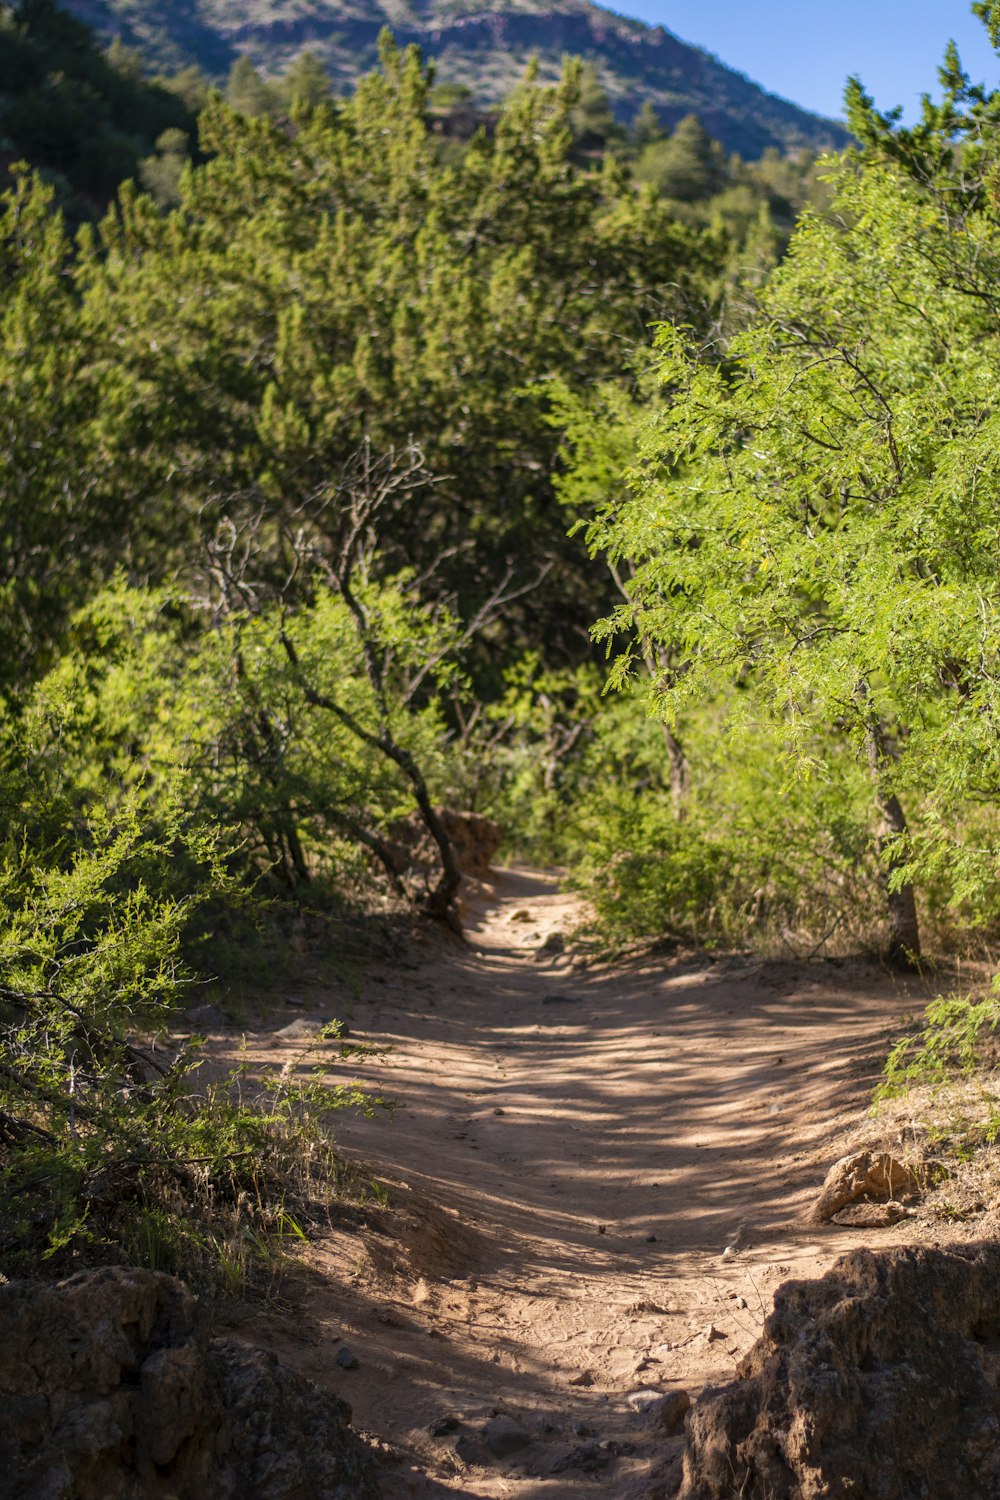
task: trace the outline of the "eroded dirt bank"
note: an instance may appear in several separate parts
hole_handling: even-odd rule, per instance
[[[383,1444],[385,1496],[570,1497],[592,1493],[619,1500],[672,1494],[677,1439],[658,1434],[627,1399],[644,1388],[691,1391],[731,1377],[735,1362],[753,1343],[776,1285],[790,1276],[817,1276],[849,1247],[913,1239],[912,1225],[877,1231],[803,1228],[797,1221],[862,1115],[890,1033],[919,998],[873,967],[666,959],[577,971],[552,938],[575,921],[575,905],[551,877],[511,870],[480,889],[468,916],[468,947],[428,953],[413,967],[369,973],[359,998],[327,993],[309,998],[326,1015],[347,1011],[355,1034],[393,1049],[377,1080],[404,1107],[394,1121],[343,1120],[338,1133],[346,1152],[374,1163],[396,1206],[364,1226],[346,1222],[310,1247],[308,1288],[295,1314],[276,1312],[260,1333],[285,1360],[352,1403],[356,1423]],[[533,1440],[503,1460],[490,1453],[479,1434],[495,1411],[517,1418]],[[302,1044],[258,1034],[250,1043],[251,1060],[265,1067],[288,1063]],[[345,1344],[358,1359],[354,1369],[336,1363]]]

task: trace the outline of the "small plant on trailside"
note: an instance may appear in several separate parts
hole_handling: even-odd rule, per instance
[[[183,931],[199,904],[225,892],[229,877],[219,861],[214,831],[191,829],[168,811],[154,833],[143,825],[136,797],[126,797],[111,814],[95,813],[47,851],[31,850],[18,835],[27,817],[10,776],[6,790],[6,845],[0,875],[0,1177],[5,1203],[0,1219],[0,1263],[8,1274],[67,1269],[91,1261],[128,1259],[234,1289],[304,1232],[303,1226],[350,1178],[329,1130],[330,1114],[345,1107],[371,1112],[382,1102],[357,1084],[324,1082],[327,1063],[308,1066],[304,1077],[251,1078],[245,1056],[224,1076],[204,1082],[197,1041],[171,1044],[167,1031],[192,979],[180,956]],[[200,871],[200,882],[189,896],[173,894],[167,870],[175,856]],[[341,1045],[340,1060],[369,1054],[367,1049]]]
[[[942,1084],[973,1073],[983,1064],[987,1039],[995,1034],[1000,1023],[1000,980],[1000,976],[993,982],[991,995],[978,1000],[971,996],[939,996],[926,1008],[922,1030],[898,1040],[893,1047],[883,1069],[883,1079],[875,1093],[876,1101],[897,1097],[915,1086]]]
[[[929,1141],[961,1163],[970,1162],[980,1147],[995,1145],[1000,1136],[1000,1096],[988,1085],[996,1069],[996,1033],[1000,1024],[1000,976],[996,977],[986,998],[969,995],[938,996],[924,1011],[924,1024],[919,1030],[896,1041],[884,1065],[882,1079],[873,1094],[873,1112],[914,1093],[928,1091],[927,1118],[922,1125]]]

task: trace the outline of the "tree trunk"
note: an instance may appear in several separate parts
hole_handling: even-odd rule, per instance
[[[866,750],[875,788],[875,800],[881,826],[876,838],[876,848],[885,870],[889,939],[884,955],[885,961],[893,968],[904,972],[919,969],[920,945],[914,886],[908,882],[894,888],[893,875],[903,866],[903,860],[895,853],[885,854],[886,848],[898,847],[898,840],[908,832],[906,818],[898,798],[889,786],[886,773],[890,758],[886,750],[882,728],[877,719],[869,718],[866,727]]]
[[[688,768],[683,746],[665,723],[663,731],[669,763],[672,806],[675,820],[681,822],[684,816],[684,807],[688,786]]]
[[[461,936],[461,925],[455,903],[461,880],[454,847],[434,806],[420,766],[410,751],[397,743],[390,729],[387,713],[378,732],[369,731],[334,699],[312,687],[304,676],[296,647],[286,632],[282,632],[281,640],[290,664],[297,676],[306,700],[315,706],[331,712],[364,743],[378,749],[398,766],[409,782],[421,817],[439,852],[441,871],[437,884],[429,893],[426,909],[431,916],[444,922]],[[369,663],[369,676],[378,699],[384,700],[378,668],[373,659]]]

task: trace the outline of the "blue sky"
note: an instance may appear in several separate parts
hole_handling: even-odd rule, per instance
[[[985,30],[964,0],[761,0],[603,0],[615,10],[667,28],[682,39],[701,46],[772,91],[821,114],[841,115],[843,86],[848,74],[858,73],[882,110],[902,103],[908,120],[918,112],[920,94],[937,89],[937,68],[949,38],[956,40],[966,69],[975,80],[1000,87],[1000,59],[992,52]]]

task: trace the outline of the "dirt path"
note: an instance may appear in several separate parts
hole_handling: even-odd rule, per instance
[[[386,1445],[385,1496],[648,1498],[672,1494],[679,1440],[658,1435],[626,1399],[640,1389],[697,1391],[731,1376],[736,1361],[755,1339],[775,1286],[790,1276],[815,1276],[853,1244],[904,1240],[907,1226],[875,1232],[803,1229],[796,1221],[861,1116],[890,1031],[913,1002],[875,968],[675,959],[577,971],[549,938],[573,925],[577,909],[551,877],[511,870],[480,890],[470,914],[468,948],[430,954],[414,968],[368,976],[350,1019],[354,1033],[394,1049],[378,1082],[405,1106],[393,1122],[345,1121],[338,1133],[347,1152],[376,1163],[397,1206],[366,1230],[344,1225],[310,1248],[311,1285],[295,1318],[275,1317],[269,1336],[284,1357],[352,1403],[357,1424]],[[517,1418],[534,1437],[530,1446],[503,1461],[490,1455],[480,1433],[496,1411]],[[258,1037],[250,1054],[271,1065],[294,1045]],[[335,1362],[346,1343],[359,1360],[349,1371]],[[461,1425],[435,1438],[431,1426],[450,1416]]]

